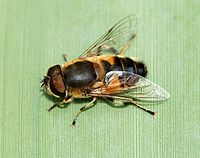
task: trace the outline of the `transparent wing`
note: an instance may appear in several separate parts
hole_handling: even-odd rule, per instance
[[[145,102],[157,102],[167,100],[170,96],[170,94],[165,90],[156,84],[149,80],[141,76],[129,72],[117,71],[111,71],[106,74],[106,76],[105,80],[106,86],[103,87],[99,89],[93,90],[92,93],[107,94],[112,94],[116,96],[118,96],[132,98],[136,101]]]
[[[129,16],[128,16],[123,19],[116,24],[103,35],[82,54],[78,57],[80,58],[107,53],[114,54],[120,54],[123,50],[125,51],[128,47],[129,43],[135,38],[136,34],[136,16],[132,15],[131,15]]]

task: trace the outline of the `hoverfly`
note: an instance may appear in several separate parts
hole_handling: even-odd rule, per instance
[[[75,60],[68,62],[64,58],[66,62],[61,65],[55,65],[49,68],[47,74],[42,81],[42,87],[50,94],[58,98],[62,101],[55,104],[47,110],[50,111],[56,107],[63,107],[65,103],[68,103],[77,98],[91,98],[91,101],[87,104],[80,108],[71,125],[75,125],[77,119],[80,113],[94,106],[97,99],[102,98],[113,103],[115,106],[131,104],[155,116],[155,112],[148,109],[140,105],[155,102],[162,102],[170,97],[169,93],[156,84],[145,78],[147,74],[147,68],[144,63],[132,59],[124,56],[124,54],[130,43],[136,36],[135,28],[136,24],[136,16],[130,15],[121,20],[110,29]],[[122,104],[115,104],[120,103]]]

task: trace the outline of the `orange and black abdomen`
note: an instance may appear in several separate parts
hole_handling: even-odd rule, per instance
[[[102,58],[101,62],[104,68],[105,72],[105,74],[110,71],[124,71],[129,72],[135,74],[137,74],[144,77],[147,75],[147,71],[146,67],[142,62],[138,62],[134,61],[131,59],[127,57],[121,57],[115,56],[111,56],[110,59],[104,60]],[[113,62],[110,62],[111,61]]]

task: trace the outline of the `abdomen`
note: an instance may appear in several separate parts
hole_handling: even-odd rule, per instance
[[[104,59],[105,58],[100,58],[102,64],[105,70],[105,74],[106,73],[110,71],[125,71],[135,74],[137,74],[144,77],[147,75],[147,69],[145,65],[141,62],[137,62],[127,57],[109,56],[111,57],[107,57]]]

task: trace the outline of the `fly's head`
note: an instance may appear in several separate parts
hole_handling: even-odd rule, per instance
[[[41,85],[42,83],[41,87],[45,87],[44,88],[49,94],[54,96],[58,98],[63,98],[67,97],[68,93],[67,92],[67,88],[65,84],[63,76],[60,65],[56,65],[51,67],[50,67],[48,71],[46,77],[45,75],[42,81],[41,79]]]

